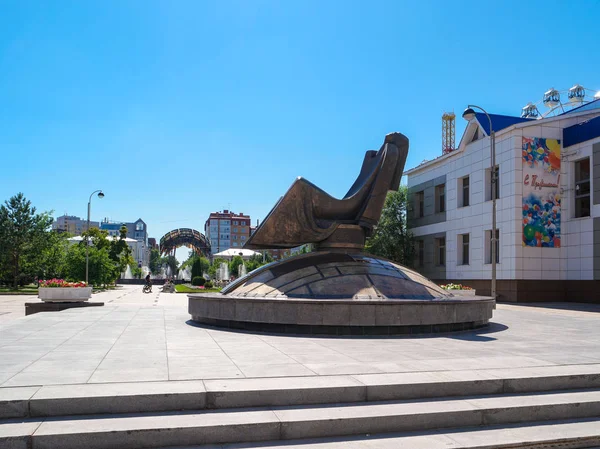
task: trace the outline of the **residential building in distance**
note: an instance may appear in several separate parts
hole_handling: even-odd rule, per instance
[[[79,217],[75,216],[70,216],[65,214],[65,215],[56,218],[52,225],[52,229],[58,232],[65,232],[77,236],[81,235],[86,229],[87,225],[87,220],[83,220]],[[99,222],[95,221],[90,221],[90,227],[99,227]]]
[[[100,229],[108,231],[109,235],[114,236],[119,236],[121,227],[126,225],[127,229],[127,238],[135,239],[135,240],[147,243],[148,237],[147,226],[145,222],[140,218],[134,222],[109,221],[106,217],[100,224]]]
[[[250,216],[242,213],[235,213],[229,210],[225,210],[221,212],[212,212],[206,222],[204,228],[206,237],[209,241],[211,245],[211,253],[215,254],[230,248],[241,248],[249,238],[250,234]]]
[[[158,249],[158,245],[156,239],[154,238],[148,238],[148,247],[151,249]]]
[[[415,268],[438,283],[457,282],[476,288],[479,295],[490,295],[492,244],[495,248],[497,269],[497,292],[499,300],[520,302],[543,301],[582,301],[600,302],[600,158],[600,98],[556,115],[534,118],[526,114],[522,117],[490,114],[495,140],[496,166],[491,168],[490,137],[490,122],[485,114],[478,112],[471,117],[457,148],[430,161],[426,161],[406,172],[409,191],[407,209],[408,225],[416,240]],[[492,201],[495,197],[497,206],[496,236],[492,238]]]
[[[121,227],[125,226],[127,229],[127,238],[140,242],[140,245],[136,246],[133,256],[139,267],[144,266],[148,266],[149,262],[150,247],[148,243],[148,235],[146,223],[140,218],[134,222],[129,222],[109,221],[106,217],[100,224],[100,229],[108,231],[109,236],[118,237],[120,234]]]

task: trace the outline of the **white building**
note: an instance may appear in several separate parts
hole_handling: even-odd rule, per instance
[[[130,248],[132,252],[132,256],[135,260],[139,267],[149,265],[149,258],[150,250],[144,242],[129,238],[125,238],[125,241]],[[84,238],[80,236],[76,236],[68,239],[70,244],[77,244],[81,242]],[[119,239],[115,236],[110,236],[110,235],[105,238],[110,239]]]
[[[479,294],[490,294],[491,262],[492,196],[497,195],[498,256],[497,261],[497,289],[500,301],[600,301],[600,99],[557,116],[538,119],[531,119],[490,114],[496,137],[496,161],[499,179],[496,192],[492,192],[491,184],[489,122],[485,114],[479,113],[469,123],[456,150],[407,171],[409,198],[407,213],[408,223],[417,240],[415,267],[425,275],[439,282],[459,282],[476,288]]]

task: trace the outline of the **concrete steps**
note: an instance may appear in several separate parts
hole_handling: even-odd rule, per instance
[[[129,384],[94,384],[0,389],[0,412],[5,419],[0,420],[0,448],[60,449],[147,448],[244,443],[250,448],[283,446],[303,448],[309,445],[323,449],[352,448],[442,447],[429,444],[447,434],[442,440],[444,448],[463,447],[591,447],[600,444],[600,372],[598,364],[514,370],[491,370],[263,379],[238,379],[180,382],[156,382]],[[531,446],[520,444],[529,441]],[[461,440],[468,433],[469,439]]]
[[[600,389],[522,394],[470,396],[461,398],[398,401],[241,409],[228,409],[213,411],[172,412],[83,416],[73,417],[31,418],[23,422],[3,421],[12,433],[12,440],[32,449],[73,448],[101,449],[116,447],[126,449],[183,445],[286,440],[401,432],[411,432],[445,428],[470,427],[553,420],[600,418]],[[0,447],[9,440],[0,435]]]
[[[349,438],[330,438],[287,441],[281,444],[272,442],[170,447],[160,449],[397,449],[401,448],[418,449],[510,449],[518,448],[525,449],[559,448],[564,449],[585,448],[600,449],[600,419],[555,421],[523,425],[490,426],[482,429],[445,429],[440,431],[388,434],[376,436],[371,435]]]
[[[128,413],[296,405],[343,403],[513,393],[589,388],[600,388],[600,364],[590,364],[508,369],[418,372],[385,374],[297,377],[229,379],[212,380],[60,385],[0,388],[0,418],[38,417],[111,413]]]

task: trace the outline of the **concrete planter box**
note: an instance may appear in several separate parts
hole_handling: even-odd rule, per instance
[[[79,302],[86,301],[91,298],[92,291],[92,287],[71,287],[65,288],[58,287],[54,288],[39,288],[37,297],[43,301],[52,302]]]
[[[476,291],[475,289],[469,290],[455,290],[449,289],[445,291],[454,294],[452,295],[461,296],[476,296]]]

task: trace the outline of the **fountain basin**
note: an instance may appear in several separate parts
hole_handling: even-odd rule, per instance
[[[189,294],[189,312],[195,322],[212,325],[258,331],[328,334],[360,334],[375,335],[428,333],[471,329],[487,325],[495,307],[494,298],[476,296],[468,297],[456,296],[442,289],[416,272],[393,262],[361,253],[351,254],[332,252],[317,252],[298,256],[262,267],[231,284],[220,293]]]

